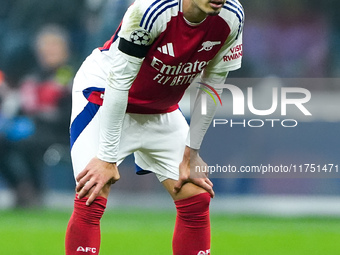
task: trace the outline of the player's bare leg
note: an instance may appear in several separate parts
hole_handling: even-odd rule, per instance
[[[207,193],[207,191],[200,187],[192,183],[189,183],[189,182],[182,186],[181,190],[179,192],[175,192],[174,190],[175,184],[176,186],[177,181],[170,179],[168,179],[162,182],[162,183],[173,199],[174,201],[183,199],[187,198],[203,193]]]
[[[199,254],[210,255],[210,228],[209,207],[211,195],[204,189],[190,182],[185,183],[178,192],[174,190],[177,181],[169,179],[162,182],[162,183],[174,200],[175,206],[176,204],[177,214],[173,238],[173,255],[195,255]]]

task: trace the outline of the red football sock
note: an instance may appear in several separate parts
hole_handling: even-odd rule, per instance
[[[210,255],[210,224],[209,211],[210,197],[209,193],[202,193],[185,199],[175,201],[177,211],[177,215],[173,239],[173,255]]]
[[[94,201],[90,206],[86,206],[87,198],[78,199],[76,195],[74,202],[74,210],[69,222],[66,233],[65,244],[66,255],[83,255],[88,254],[95,255],[99,254],[100,242],[100,220],[103,214],[106,207],[107,199],[103,197],[97,197]]]

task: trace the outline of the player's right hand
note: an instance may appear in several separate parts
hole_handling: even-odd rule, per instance
[[[77,175],[76,180],[78,183],[76,187],[76,191],[78,194],[78,198],[80,199],[84,197],[88,197],[86,204],[89,205],[93,202],[95,198],[105,192],[104,188],[108,185],[113,184],[120,179],[120,175],[116,163],[111,163],[103,161],[96,157],[95,156],[88,164],[82,172]],[[110,191],[107,189],[107,193]],[[103,194],[107,196],[109,194]]]

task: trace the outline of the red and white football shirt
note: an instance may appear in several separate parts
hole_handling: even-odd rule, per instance
[[[209,16],[199,24],[192,24],[183,17],[182,0],[137,0],[127,11],[119,28],[114,36],[100,49],[108,58],[110,62],[110,55],[118,48],[119,40],[124,40],[136,45],[149,46],[142,65],[133,83],[129,93],[127,112],[151,114],[170,112],[178,108],[178,104],[186,89],[197,75],[205,68],[205,73],[225,73],[237,69],[241,66],[242,50],[242,35],[244,15],[241,4],[236,0],[228,0],[223,7],[219,15]]]

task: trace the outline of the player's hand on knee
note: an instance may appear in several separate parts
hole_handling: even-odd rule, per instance
[[[113,184],[120,179],[119,171],[115,163],[111,163],[103,161],[95,157],[92,159],[81,173],[80,172],[76,178],[78,183],[76,187],[76,192],[78,192],[78,198],[80,199],[88,195],[87,205],[90,205],[94,200],[100,193],[106,185],[110,185]]]
[[[180,164],[179,169],[179,179],[176,183],[174,187],[174,192],[177,193],[181,190],[182,186],[186,183],[189,182],[193,183],[207,191],[211,197],[214,197],[213,184],[209,178],[208,179],[207,173],[203,172],[196,173],[192,176],[191,171],[195,171],[196,165],[202,169],[206,169],[207,165],[202,159],[199,155],[197,151],[193,150],[188,147],[186,147],[183,158],[183,160]]]

